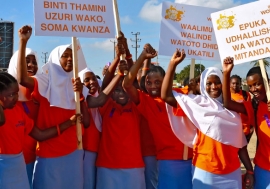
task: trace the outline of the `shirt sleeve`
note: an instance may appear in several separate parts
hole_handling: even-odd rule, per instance
[[[101,107],[99,107],[99,112],[101,116],[103,116],[110,104],[114,103],[113,102],[112,98],[109,98],[105,104]]]

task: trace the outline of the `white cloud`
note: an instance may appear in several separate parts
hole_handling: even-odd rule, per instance
[[[121,23],[126,24],[131,24],[132,22],[131,18],[128,16],[123,16],[125,17],[120,17],[120,19]]]
[[[194,5],[208,7],[221,9],[230,8],[235,6],[240,5],[240,1],[233,2],[235,1],[233,0],[175,0],[175,3],[179,3],[184,4]]]
[[[113,46],[114,46],[113,42],[110,42],[116,40],[114,39],[107,39],[104,41],[99,41],[89,45],[91,48],[100,49],[104,50],[105,51],[109,51],[107,52],[113,51]]]
[[[161,20],[161,16],[162,4],[157,2],[159,1],[157,0],[149,0],[151,1],[147,1],[142,8],[139,14],[139,17],[145,20],[152,22],[160,22]]]

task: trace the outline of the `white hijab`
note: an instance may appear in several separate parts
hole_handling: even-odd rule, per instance
[[[50,106],[54,106],[59,107],[65,109],[71,109],[71,110],[75,109],[75,97],[73,89],[73,85],[71,79],[73,76],[73,72],[68,72],[64,71],[60,63],[60,59],[62,55],[67,48],[72,49],[70,45],[63,45],[55,48],[50,54],[48,61],[42,68],[42,73],[35,76],[38,82],[38,89],[41,96],[45,97],[50,102]],[[87,90],[85,87],[83,91],[84,96],[86,96]]]
[[[8,73],[12,75],[13,77],[17,79],[17,72],[18,56],[18,51],[16,51],[11,58],[8,69]],[[18,101],[28,101],[30,100],[29,97],[26,96],[26,88],[20,85],[19,86],[19,96]],[[38,66],[38,57],[36,52],[29,48],[26,48],[25,55],[26,58],[29,55],[34,55]],[[41,72],[39,68],[36,74],[42,73]]]
[[[179,93],[173,92],[173,94],[182,109],[190,120],[189,122],[185,117],[173,116],[172,111],[172,107],[168,105],[167,106],[168,113],[170,122],[175,134],[182,142],[191,147],[196,140],[196,130],[199,129],[202,133],[215,140],[224,144],[233,146],[239,148],[241,148],[246,145],[246,140],[242,128],[241,118],[236,112],[230,111],[223,107],[222,103],[222,95],[216,99],[211,98],[208,94],[206,90],[206,85],[207,77],[211,75],[217,75],[222,83],[222,74],[220,70],[214,67],[210,67],[205,70],[201,75],[201,80],[200,85],[201,95],[194,95],[192,94],[186,95]]]
[[[90,108],[91,113],[97,129],[101,132],[102,130],[102,119],[99,111],[98,108]],[[79,71],[79,76],[82,82],[84,81],[85,77],[85,73],[90,72],[95,73],[91,70],[92,69],[87,68],[83,69],[80,73]],[[96,93],[93,95],[89,94],[91,93],[87,94],[90,95],[94,97],[96,97],[100,94],[99,93],[97,90]]]

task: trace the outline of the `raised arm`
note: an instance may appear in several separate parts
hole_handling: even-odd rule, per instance
[[[32,33],[32,29],[31,26],[24,26],[20,28],[18,32],[19,40],[18,60],[17,65],[17,74],[18,82],[23,86],[27,88],[31,91],[33,91],[34,87],[34,79],[27,74],[27,67],[25,55],[26,47],[27,43],[30,38]]]
[[[246,109],[243,103],[239,103],[232,100],[231,101],[230,83],[230,75],[234,65],[234,59],[230,57],[227,57],[223,62],[223,82],[222,86],[223,102],[223,106],[228,109],[231,110],[235,111],[239,113],[242,113],[247,115]]]
[[[152,47],[150,44],[146,44],[143,51],[142,52],[134,65],[130,68],[129,72],[125,78],[123,82],[123,87],[128,94],[131,99],[135,104],[139,104],[140,103],[138,91],[137,90],[133,84],[134,81],[137,76],[138,71],[142,65],[145,59],[154,58],[156,55],[157,57],[157,52]]]
[[[173,78],[177,65],[183,61],[185,59],[186,55],[184,50],[183,49],[181,53],[178,49],[173,55],[168,66],[168,68],[162,83],[161,92],[161,98],[167,103],[172,106],[176,108],[177,106],[177,102],[175,98],[172,93]]]
[[[109,84],[112,80],[114,76],[115,72],[115,71],[120,60],[120,56],[125,53],[124,45],[118,40],[117,46],[115,48],[116,52],[116,56],[111,65],[109,66],[102,83],[102,88],[100,89],[104,90]]]
[[[75,125],[76,124],[76,120],[79,119],[82,121],[81,114],[76,114],[78,115],[73,115],[70,119],[58,125],[42,130],[40,129],[36,126],[34,126],[32,130],[29,134],[31,137],[40,142],[48,139],[53,138],[59,135],[64,132],[64,131],[70,127]]]
[[[87,103],[89,108],[91,108],[102,107],[106,102],[110,96],[110,95],[113,91],[115,87],[116,87],[120,80],[124,75],[124,71],[128,69],[128,68],[127,64],[125,60],[121,60],[118,66],[118,73],[114,76],[112,80],[106,88],[100,93],[98,97],[88,96],[87,99]]]

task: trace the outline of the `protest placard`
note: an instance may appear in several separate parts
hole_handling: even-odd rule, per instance
[[[99,38],[110,38],[115,36],[114,21],[114,17],[112,5],[112,0],[101,0],[103,1],[95,0],[67,0],[63,1],[53,0],[35,0],[34,3],[35,30],[35,35],[46,36],[74,36],[78,37]]]
[[[270,5],[269,1],[258,1],[251,3],[247,4],[224,10],[211,14],[214,29],[219,49],[220,55],[221,60],[229,56],[234,57],[234,63],[237,64],[260,59],[267,57],[270,57],[270,49],[269,45],[270,41]]]
[[[176,49],[184,49],[186,53],[187,57],[196,59],[205,60],[212,60],[219,61],[220,59],[218,48],[215,37],[211,19],[210,14],[217,11],[217,9],[202,7],[180,4],[173,3],[169,2],[163,2],[162,7],[162,17],[160,33],[159,50],[159,54],[162,55],[170,56],[174,53]]]

